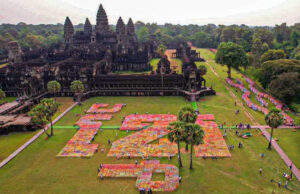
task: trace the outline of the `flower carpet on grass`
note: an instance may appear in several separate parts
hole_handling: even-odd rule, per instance
[[[127,106],[124,104],[116,104],[111,108],[106,108],[110,105],[106,104],[96,103],[97,104],[93,104],[87,112],[88,113],[115,113],[121,111],[121,110],[123,106]]]
[[[163,192],[176,190],[179,186],[179,171],[177,167],[173,165],[165,164],[160,164],[160,161],[156,160],[151,160],[149,161],[142,161],[141,164],[103,164],[101,169],[98,175],[100,177],[112,177],[117,178],[133,177],[137,177],[136,186],[139,190],[145,189],[147,191],[148,188],[151,188],[152,191],[161,191]],[[161,181],[152,181],[152,177],[153,173],[165,173],[165,180]]]
[[[260,111],[266,115],[269,113],[269,109],[267,108],[268,104],[263,98],[268,99],[275,105],[277,109],[281,110],[281,112],[285,120],[285,124],[287,125],[291,125],[293,124],[293,120],[283,109],[283,104],[279,101],[277,100],[273,97],[267,94],[258,91],[254,86],[255,86],[255,82],[249,78],[247,77],[246,76],[246,80],[249,84],[249,89],[255,94],[256,100],[262,105],[257,105],[253,103],[250,99],[250,91],[247,90],[243,84],[240,79],[237,79],[237,83],[233,83],[232,79],[227,78],[226,81],[228,84],[236,88],[240,89],[243,93],[242,98],[246,103],[248,107],[256,111]]]
[[[199,115],[197,118],[196,124],[198,124],[203,128],[204,132],[204,136],[203,141],[204,143],[197,146],[194,146],[195,152],[196,157],[231,157],[231,155],[229,151],[226,143],[221,132],[218,127],[217,123],[214,122],[215,119],[213,114],[208,114],[206,115]]]
[[[112,143],[112,146],[107,156],[120,158],[121,157],[165,157],[174,156],[177,152],[177,147],[175,143],[171,143],[168,139],[162,137],[167,135],[169,132],[167,129],[168,124],[177,120],[176,116],[167,114],[168,115],[160,114],[155,115],[149,114],[143,115],[130,115],[126,117],[120,130],[142,130],[131,135],[127,136]],[[159,139],[159,144],[149,144],[158,139]],[[149,126],[151,122],[153,125]]]
[[[77,122],[76,124],[78,125],[79,129],[77,132],[62,150],[61,150],[57,156],[60,157],[91,157],[98,149],[98,144],[91,144],[91,142],[94,138],[102,124],[99,120],[110,120],[112,116],[113,115],[99,114],[88,114],[90,115],[85,115],[80,118]]]
[[[176,121],[177,117],[175,115],[167,114],[135,114],[127,116],[126,117],[124,121],[123,120],[122,127],[119,129],[122,130],[140,130],[145,128],[151,125],[151,123],[153,127],[159,127],[166,128],[170,122],[172,122]]]
[[[255,87],[255,82],[249,78],[247,77],[245,77],[246,81],[249,83],[249,87],[252,92],[257,96],[263,98],[269,99],[271,103],[273,103],[279,111],[280,109],[282,114],[285,120],[285,124],[290,125],[292,125],[294,121],[293,120],[284,110],[283,105],[284,104],[277,100],[273,97],[269,95],[258,91]]]

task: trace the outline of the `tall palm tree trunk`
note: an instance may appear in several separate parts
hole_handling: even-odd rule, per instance
[[[190,169],[193,169],[193,162],[192,164],[193,156],[193,144],[191,144],[190,157]]]
[[[178,157],[179,167],[183,167],[182,165],[181,156],[180,147],[180,143],[181,142],[177,141],[178,151]]]
[[[271,129],[271,133],[269,142],[268,149],[270,149],[271,151],[272,144],[273,130],[273,126]]]
[[[188,151],[188,143],[186,143],[185,150]]]

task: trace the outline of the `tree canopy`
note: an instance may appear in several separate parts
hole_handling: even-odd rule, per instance
[[[71,86],[71,91],[75,93],[82,93],[84,90],[84,86],[82,82],[83,81],[77,80],[76,80],[72,82],[70,88]]]
[[[267,61],[273,60],[284,59],[286,58],[286,54],[285,54],[284,50],[268,50],[268,51],[264,53],[261,57],[260,61],[262,62],[260,63],[263,63]]]
[[[231,78],[231,68],[239,69],[241,67],[246,67],[249,65],[247,57],[245,52],[241,46],[232,42],[224,43],[224,42],[219,45],[218,50],[216,54],[216,62],[227,66],[228,68],[228,77]]]

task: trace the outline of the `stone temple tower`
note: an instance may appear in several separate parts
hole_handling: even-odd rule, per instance
[[[18,42],[16,41],[12,41],[8,43],[8,54],[9,62],[11,63],[15,63],[22,62],[22,56],[21,58],[22,52],[22,51],[20,46]]]
[[[109,26],[108,19],[106,13],[106,12],[103,7],[102,4],[100,4],[97,15],[96,22],[96,28],[95,26],[96,33],[101,34],[106,34],[109,30]]]
[[[130,18],[127,24],[127,31],[128,35],[135,35],[135,29],[132,19]]]
[[[85,22],[84,29],[84,33],[90,35],[92,34],[92,26],[88,18],[87,17]]]
[[[74,32],[74,28],[72,23],[70,19],[69,18],[68,16],[65,21],[64,28],[64,40],[66,44],[72,43]]]

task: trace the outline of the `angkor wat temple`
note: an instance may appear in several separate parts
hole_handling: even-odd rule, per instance
[[[200,54],[193,50],[185,44],[178,45],[177,49],[173,57],[182,59],[182,74],[178,74],[171,70],[169,61],[166,56],[162,56],[157,71],[153,71],[150,63],[151,59],[160,57],[156,52],[158,44],[154,35],[150,35],[148,43],[138,43],[133,22],[130,18],[126,26],[120,16],[115,31],[110,28],[105,10],[101,4],[97,14],[95,27],[93,27],[88,19],[86,19],[83,31],[75,31],[72,23],[69,17],[66,18],[64,26],[64,42],[45,49],[41,49],[22,52],[22,50],[17,42],[10,42],[8,47],[9,55],[8,62],[10,64],[0,70],[0,87],[6,92],[7,96],[23,96],[28,97],[37,96],[46,91],[46,86],[49,81],[56,80],[62,85],[61,96],[71,96],[75,95],[70,91],[70,83],[75,80],[80,80],[84,83],[85,89],[84,97],[97,96],[101,95],[108,96],[116,95],[117,96],[126,96],[189,95],[194,94],[192,99],[197,98],[202,95],[215,94],[215,91],[206,87],[205,80],[196,66],[195,61],[202,61]]]

